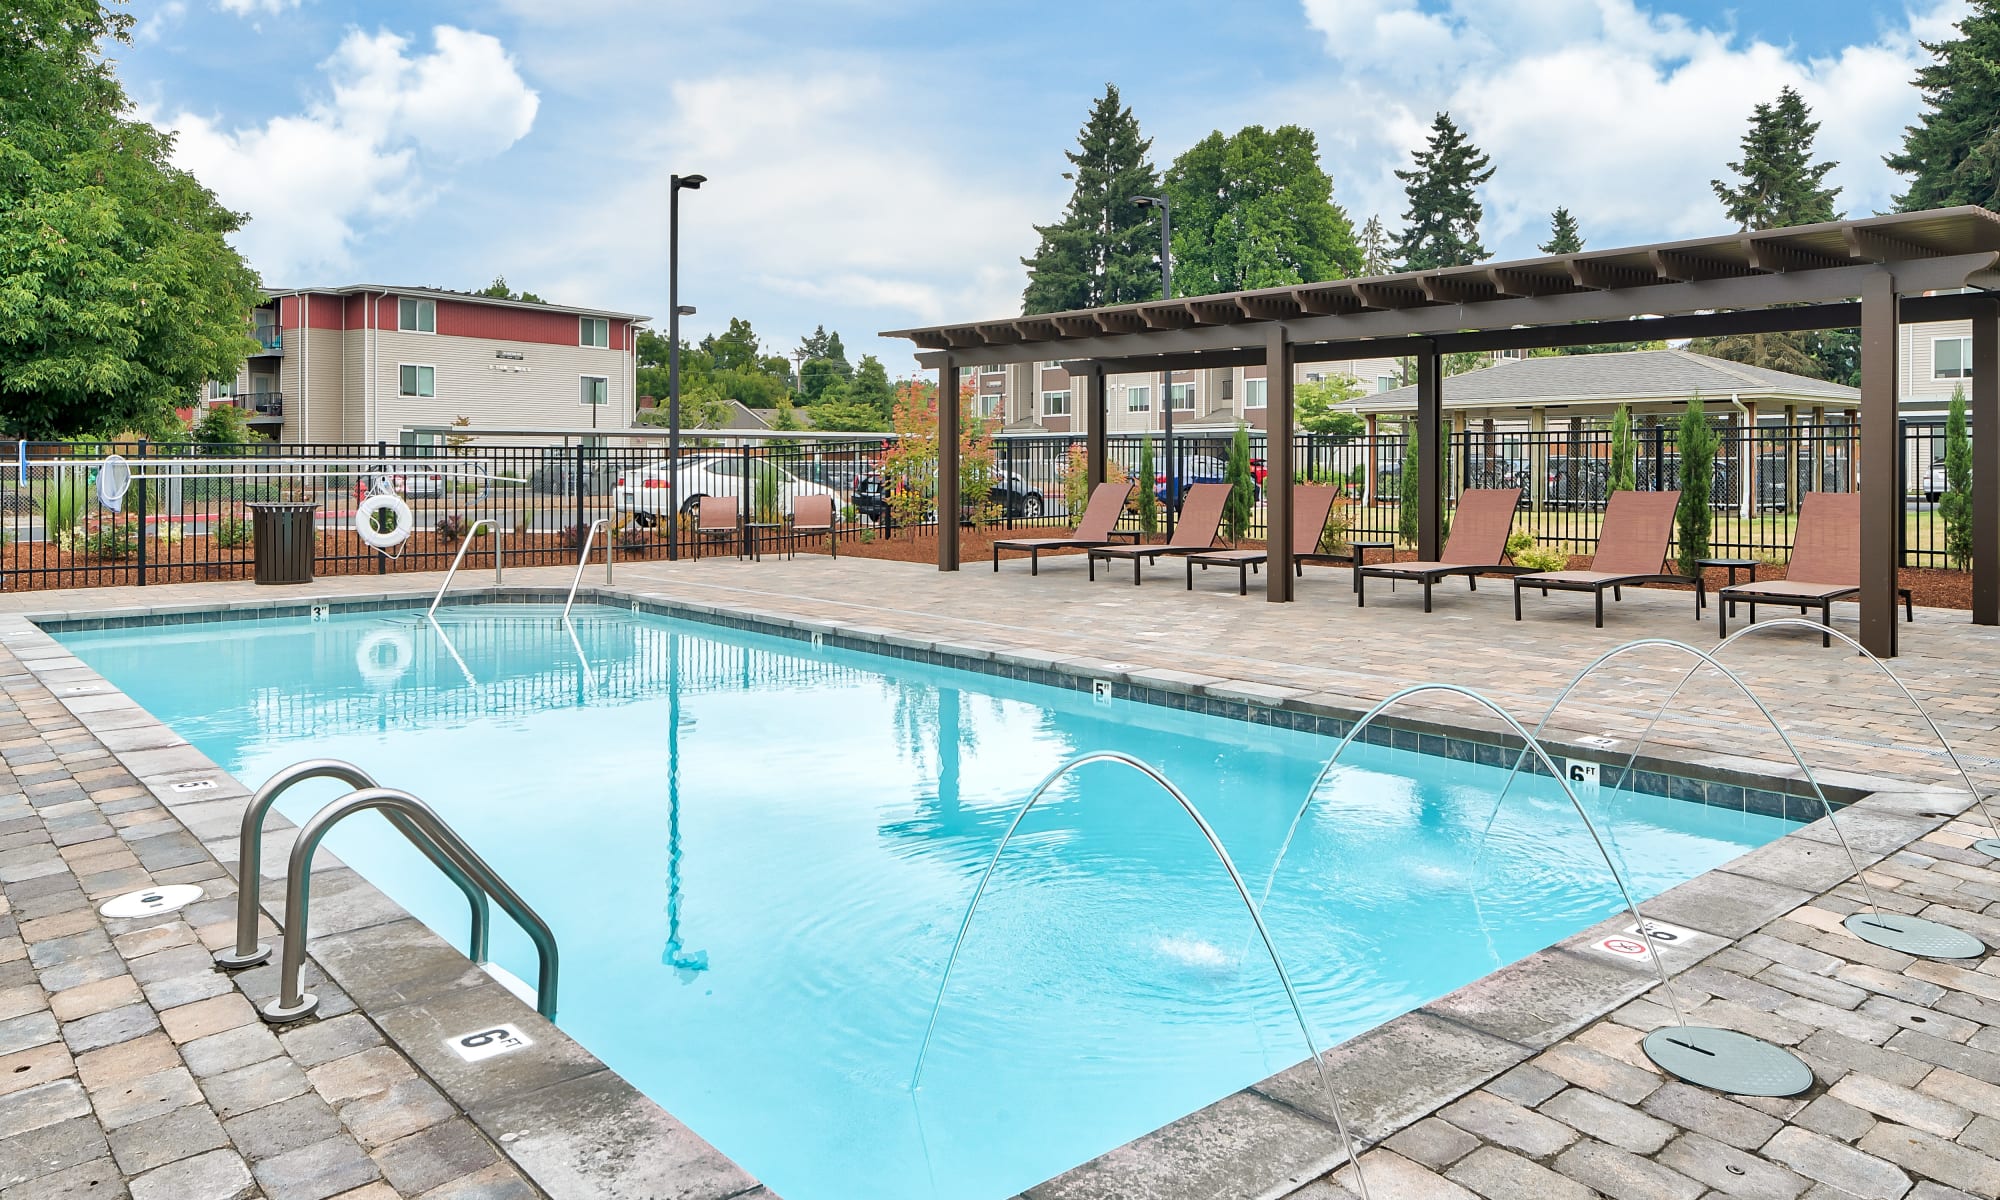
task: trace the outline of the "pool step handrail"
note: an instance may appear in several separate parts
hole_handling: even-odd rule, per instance
[[[242,815],[239,838],[237,928],[234,947],[213,956],[217,966],[230,971],[260,965],[268,960],[272,951],[257,940],[261,900],[261,857],[264,820],[279,796],[297,784],[314,779],[333,779],[356,789],[378,787],[376,781],[357,765],[337,759],[326,758],[300,761],[277,772],[256,792]],[[411,820],[398,811],[384,811],[388,821],[465,894],[471,910],[468,957],[478,964],[487,961],[490,917],[486,895],[466,867],[435,846]]]
[[[427,616],[433,617],[441,603],[451,582],[473,542],[481,526],[491,526],[495,540],[494,553],[495,587],[503,585],[504,532],[494,517],[476,519],[465,533],[459,548],[427,611]]]
[[[593,541],[599,528],[606,528],[605,559],[605,583],[608,587],[613,581],[613,566],[614,554],[613,541],[608,526],[609,518],[599,518],[591,523],[584,537],[578,564],[562,613],[562,618],[567,619],[574,603],[577,591],[588,563]]]
[[[557,1012],[558,952],[555,936],[545,921],[424,802],[408,792],[378,787],[361,787],[324,806],[302,827],[289,855],[278,996],[259,1010],[266,1023],[281,1024],[303,1019],[317,1011],[318,999],[303,989],[303,970],[309,930],[312,861],[321,841],[342,820],[358,812],[379,811],[393,820],[401,816],[415,832],[421,849],[425,842],[463,871],[523,928],[538,950],[538,968],[535,1007],[542,1016],[553,1021]]]

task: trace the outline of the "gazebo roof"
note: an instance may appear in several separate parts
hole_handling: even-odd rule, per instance
[[[2000,217],[1980,207],[1968,206],[1561,255],[1107,307],[886,331],[882,336],[908,338],[931,361],[949,352],[963,361],[1004,362],[1059,358],[1113,360],[1128,356],[1202,356],[1262,344],[1268,322],[1286,322],[1293,343],[1439,335],[1831,301],[1859,295],[1861,273],[1892,263],[1903,294],[2000,283],[1992,273],[2000,246]]]

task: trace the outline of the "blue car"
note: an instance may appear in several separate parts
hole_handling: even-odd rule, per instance
[[[1169,499],[1166,474],[1162,473],[1155,476],[1155,495],[1163,503],[1170,503],[1178,510],[1188,488],[1194,484],[1226,482],[1227,464],[1223,459],[1202,455],[1183,458],[1179,465],[1175,482],[1177,494]]]

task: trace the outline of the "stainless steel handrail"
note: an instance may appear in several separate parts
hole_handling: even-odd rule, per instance
[[[320,777],[337,780],[357,789],[378,787],[375,780],[359,767],[338,759],[314,759],[296,763],[277,772],[256,792],[243,813],[239,840],[237,928],[234,949],[214,955],[217,966],[234,971],[267,962],[271,950],[257,941],[261,891],[261,843],[265,816],[280,795],[296,784]],[[490,914],[485,892],[475,883],[465,865],[434,846],[410,820],[398,812],[385,812],[386,819],[464,893],[472,910],[468,957],[481,964],[487,960]]]
[[[613,581],[613,569],[614,549],[608,526],[609,518],[600,518],[592,522],[586,533],[576,572],[562,612],[562,618],[567,619],[574,602],[577,591],[584,573],[595,536],[599,528],[606,528],[605,561],[605,582],[608,587]]]
[[[503,581],[504,532],[494,518],[480,518],[467,530],[457,554],[427,611],[427,616],[433,616],[441,603],[451,582],[482,525],[492,527],[495,540],[495,586],[501,586]]]
[[[461,866],[520,925],[537,947],[539,962],[536,1009],[551,1021],[556,1015],[558,953],[555,937],[547,924],[425,803],[406,791],[366,786],[328,804],[306,822],[290,852],[278,996],[259,1011],[269,1023],[287,1023],[313,1014],[319,1001],[303,990],[303,970],[308,932],[312,860],[320,843],[335,825],[352,814],[371,810],[405,817],[420,835]]]

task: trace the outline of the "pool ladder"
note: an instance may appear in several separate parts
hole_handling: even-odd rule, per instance
[[[567,619],[575,600],[578,589],[587,566],[594,539],[600,527],[605,530],[605,582],[608,587],[613,583],[614,545],[608,518],[599,518],[591,523],[583,537],[579,562],[562,611],[562,618]]]
[[[313,1015],[319,1000],[304,990],[303,969],[308,935],[312,860],[321,841],[337,823],[356,812],[376,810],[466,895],[472,913],[468,957],[480,968],[488,968],[489,896],[522,927],[536,947],[539,967],[534,1006],[544,1018],[555,1020],[559,961],[556,940],[547,923],[425,803],[410,793],[381,787],[358,766],[336,759],[305,760],[277,772],[255,793],[244,813],[240,830],[237,928],[234,948],[214,956],[218,966],[232,971],[268,962],[271,950],[257,941],[261,883],[261,841],[265,816],[279,796],[297,783],[320,778],[335,779],[356,789],[321,808],[305,823],[292,847],[288,865],[279,995],[259,1012],[268,1023],[288,1023]]]
[[[477,520],[467,529],[457,553],[427,611],[426,616],[433,618],[466,554],[472,545],[481,526],[491,527],[495,541],[494,556],[495,586],[502,586],[503,579],[504,532],[494,518],[482,518]]]

